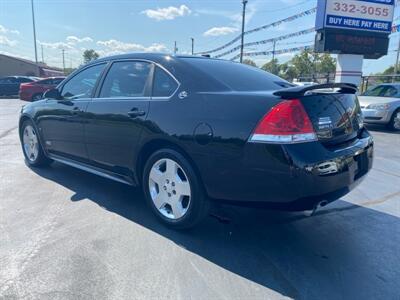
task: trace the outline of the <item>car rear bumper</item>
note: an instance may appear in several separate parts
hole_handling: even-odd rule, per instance
[[[31,101],[32,94],[27,92],[19,92],[19,97],[21,100],[30,101]]]
[[[385,124],[389,122],[391,117],[391,115],[390,111],[386,110],[367,109],[363,108],[362,111],[364,119],[364,122],[369,123],[378,123]]]
[[[361,182],[372,166],[373,158],[373,139],[365,129],[361,138],[336,148],[327,148],[319,142],[313,142],[301,144],[285,145],[278,145],[250,143],[246,145],[245,153],[240,161],[214,161],[214,175],[210,174],[204,180],[208,193],[211,198],[247,205],[253,205],[290,210],[304,210],[311,209],[317,203],[323,201],[331,202],[345,195]]]

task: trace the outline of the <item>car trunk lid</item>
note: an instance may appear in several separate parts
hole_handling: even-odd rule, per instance
[[[319,141],[326,145],[335,145],[349,141],[357,137],[362,127],[362,118],[360,106],[356,94],[356,86],[345,84],[327,84],[325,85],[319,85],[303,87],[298,87],[275,92],[275,95],[278,95],[285,99],[299,99],[303,105],[311,121]],[[332,90],[332,88],[339,88],[339,90]]]

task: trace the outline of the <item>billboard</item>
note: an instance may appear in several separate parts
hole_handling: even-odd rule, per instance
[[[331,28],[358,30],[388,33],[388,35],[391,31],[394,9],[394,0],[318,0],[317,14],[316,29]]]
[[[323,52],[341,54],[353,54],[364,55],[365,58],[373,58],[375,59],[387,54],[388,46],[388,37],[391,32],[395,5],[395,0],[318,0],[316,26],[317,33],[316,37],[315,48],[316,52]]]

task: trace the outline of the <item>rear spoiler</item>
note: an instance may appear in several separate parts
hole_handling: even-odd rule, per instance
[[[327,83],[329,84],[324,84],[305,86],[300,86],[289,88],[284,89],[274,92],[274,95],[279,96],[280,96],[285,99],[287,99],[299,97],[303,96],[308,92],[314,90],[315,90],[339,88],[341,89],[337,92],[344,93],[355,94],[357,91],[357,86],[353,84],[347,83]]]

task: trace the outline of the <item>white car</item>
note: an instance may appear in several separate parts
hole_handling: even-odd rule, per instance
[[[400,130],[400,83],[393,83],[389,84],[381,84],[373,87],[362,94],[358,97],[363,114],[365,123],[380,124],[384,124],[393,130]]]
[[[305,86],[316,85],[319,83],[311,82],[302,82],[297,81],[293,82],[294,85],[301,86]]]

